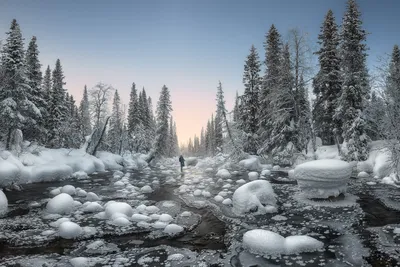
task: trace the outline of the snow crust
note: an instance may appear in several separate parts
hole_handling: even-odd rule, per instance
[[[256,180],[243,185],[236,189],[232,197],[233,209],[232,209],[235,214],[242,215],[248,212],[253,211],[257,214],[264,214],[268,211],[264,205],[269,205],[276,206],[276,196],[273,189],[271,185],[268,181],[262,180]]]

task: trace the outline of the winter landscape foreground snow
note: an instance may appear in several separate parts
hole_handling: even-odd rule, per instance
[[[251,157],[237,164],[228,160],[226,154],[210,158],[198,158],[180,174],[177,158],[171,158],[156,162],[150,167],[127,157],[119,158],[110,154],[102,155],[92,161],[103,162],[106,157],[110,166],[128,162],[136,168],[114,168],[112,172],[98,170],[90,175],[74,175],[68,179],[51,179],[46,182],[23,184],[23,192],[13,190],[0,192],[0,242],[1,246],[0,257],[6,266],[61,266],[212,266],[339,266],[377,266],[370,263],[380,262],[381,266],[394,266],[400,257],[396,249],[400,234],[400,207],[397,203],[400,198],[395,186],[384,184],[377,174],[383,171],[379,159],[384,152],[378,152],[366,162],[350,164],[339,161],[329,147],[318,147],[318,160],[301,163],[294,169],[264,164],[260,158]],[[302,186],[296,184],[298,173],[301,169],[301,179],[308,171],[315,181],[322,176],[340,189],[346,184],[346,190],[337,195],[335,189],[333,196],[326,200],[305,194]],[[351,177],[345,183],[341,177],[348,174],[349,164],[352,168]],[[62,154],[56,159],[72,164],[67,155]],[[77,168],[70,173],[88,171]],[[83,161],[78,156],[76,162]],[[22,158],[13,156],[13,160]]]

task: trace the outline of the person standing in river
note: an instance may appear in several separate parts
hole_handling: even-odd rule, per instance
[[[185,165],[184,161],[185,163],[185,160],[182,155],[180,155],[179,160],[181,168],[181,172],[183,172],[183,168]]]

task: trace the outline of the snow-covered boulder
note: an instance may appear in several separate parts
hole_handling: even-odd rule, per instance
[[[276,196],[271,185],[268,181],[262,180],[256,180],[243,185],[238,188],[234,193],[232,197],[233,209],[232,209],[235,214],[242,215],[248,212],[255,212],[255,214],[264,214],[268,212],[265,205],[269,205],[276,206]]]
[[[232,204],[232,200],[229,198],[227,198],[223,200],[222,203],[222,204],[227,205],[231,205]]]
[[[183,231],[184,229],[183,227],[175,224],[171,224],[167,225],[164,229],[164,233],[166,233],[170,235],[175,235]]]
[[[91,192],[89,192],[88,194],[87,192],[86,199],[89,201],[99,201],[100,199],[95,193]]]
[[[295,178],[294,174],[294,170],[289,170],[288,173],[288,177],[292,179],[294,179]]]
[[[294,171],[294,174],[300,188],[309,198],[327,198],[332,196],[336,197],[341,193],[345,193],[347,189],[347,184],[352,172],[352,166],[348,163],[344,161],[332,159],[326,159],[322,160],[317,160],[304,163],[297,166]]]
[[[46,208],[47,212],[53,214],[66,214],[71,212],[74,208],[74,200],[69,194],[63,193],[60,194],[54,197],[47,203]]]
[[[76,194],[76,190],[74,186],[70,185],[66,185],[62,187],[60,191],[62,192],[60,193],[65,193],[70,195],[72,196]]]
[[[198,159],[195,157],[190,157],[186,159],[185,164],[187,166],[196,166],[198,162]]]
[[[96,153],[96,155],[104,164],[107,170],[122,170],[123,168],[122,163],[123,165],[123,158],[119,155],[113,154],[109,152],[104,151],[100,151]]]
[[[285,238],[278,234],[271,231],[259,229],[255,229],[246,232],[243,236],[243,244],[244,248],[255,254],[266,256],[272,256],[287,255],[296,254],[304,252],[312,252],[317,251],[323,248],[324,244],[320,241],[308,236],[289,236]]]
[[[216,174],[216,176],[222,178],[227,179],[231,177],[231,176],[230,172],[226,169],[220,169]]]
[[[153,192],[152,188],[148,185],[144,186],[139,190],[143,193],[149,193]]]
[[[261,169],[261,165],[259,159],[256,157],[250,157],[252,158],[245,159],[240,161],[239,164],[240,167],[250,171],[257,171]]]
[[[122,214],[128,217],[131,217],[133,214],[133,210],[131,206],[129,204],[122,202],[121,202],[110,201],[106,203],[105,208],[105,213],[108,218],[112,218],[114,214]]]
[[[117,217],[112,220],[110,224],[120,227],[123,227],[131,224],[131,223],[127,218],[120,216],[121,217]]]
[[[78,224],[68,221],[61,223],[59,227],[59,236],[66,239],[73,239],[81,235],[83,231],[81,227]]]
[[[263,177],[270,176],[271,175],[271,171],[267,169],[266,169],[261,172],[261,176],[265,176]]]
[[[222,202],[224,199],[222,196],[218,195],[214,197],[214,200],[217,202]]]
[[[249,180],[254,181],[252,180],[257,180],[259,176],[258,172],[249,172],[248,174]]]
[[[85,205],[84,203],[83,211],[87,213],[89,213],[100,212],[104,210],[104,208],[98,203],[94,202],[90,202]]]
[[[131,218],[131,220],[136,222],[145,221],[150,221],[151,219],[152,218],[146,215],[140,214],[133,214]],[[159,218],[158,216],[157,220]]]
[[[362,171],[363,172],[359,172],[357,176],[359,178],[368,178],[369,176],[370,175],[366,172]]]
[[[77,179],[86,179],[88,178],[88,174],[86,172],[82,171],[78,171],[74,173],[73,172],[72,176]]]
[[[0,190],[0,217],[6,214],[7,213],[8,205],[8,201],[6,196],[2,190]]]

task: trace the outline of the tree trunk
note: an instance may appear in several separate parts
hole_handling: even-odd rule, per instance
[[[11,126],[8,130],[7,134],[6,145],[6,150],[11,150],[11,140],[12,130]]]
[[[106,128],[107,125],[110,118],[110,117],[111,116],[107,117],[103,127],[101,135],[97,143],[94,148],[93,153],[92,151],[92,155],[95,155],[99,146],[100,145],[104,135]]]

